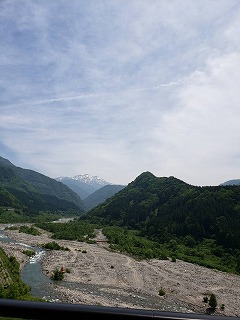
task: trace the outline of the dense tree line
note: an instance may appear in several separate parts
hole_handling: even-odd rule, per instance
[[[57,220],[61,218],[72,216],[71,217],[77,216],[76,213],[70,210],[68,211],[59,211],[61,210],[53,211],[39,211],[38,213],[34,214],[27,214],[22,211],[22,210],[6,207],[0,207],[0,223],[30,223],[45,222]]]
[[[97,227],[93,224],[90,224],[85,222],[79,221],[75,220],[77,221],[70,221],[66,223],[36,223],[36,226],[42,229],[44,229],[52,233],[53,233],[52,238],[55,239],[61,239],[72,240],[85,241],[89,239],[94,237],[94,228]]]
[[[121,252],[128,253],[136,257],[144,259],[148,259],[157,258],[163,260],[168,259],[168,255],[169,251],[165,247],[158,243],[149,240],[140,236],[139,237],[139,232],[133,230],[129,230],[124,227],[104,227],[103,232],[107,237],[110,244],[110,249],[116,250]]]

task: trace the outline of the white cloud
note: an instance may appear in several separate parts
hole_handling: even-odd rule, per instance
[[[240,142],[240,129],[239,125],[240,113],[239,105],[240,95],[238,88],[238,80],[240,76],[240,54],[229,54],[210,60],[207,65],[205,72],[195,72],[189,80],[189,84],[182,88],[178,96],[179,100],[179,109],[164,116],[165,124],[163,129],[155,131],[155,138],[160,139],[164,134],[164,149],[159,151],[161,156],[167,164],[166,166],[169,173],[174,171],[176,176],[185,177],[186,180],[195,184],[217,184],[221,182],[220,180],[228,179],[229,172],[232,171],[232,175],[238,175],[238,167],[237,163],[231,165],[231,170],[228,169],[230,160],[239,157],[239,153],[237,147]]]
[[[150,171],[159,176],[174,175],[192,184],[215,184],[236,176],[239,171],[237,147],[240,134],[237,124],[239,120],[239,36],[240,6],[238,0],[186,1],[154,1],[97,1],[91,0],[86,2],[72,1],[13,2],[8,0],[1,3],[0,40],[2,50],[0,58],[0,93],[0,117],[1,143],[11,150],[22,163],[51,176],[70,175],[88,173],[101,176],[110,182],[127,183],[143,171]]]

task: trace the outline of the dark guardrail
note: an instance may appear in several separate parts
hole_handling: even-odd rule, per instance
[[[184,320],[188,319],[195,320],[233,320],[240,319],[237,317],[231,317],[211,315],[206,314],[190,313],[163,312],[155,310],[124,308],[100,306],[76,304],[45,302],[37,302],[16,300],[0,299],[0,317],[7,317],[27,319],[46,320],[65,319],[63,320],[85,319],[90,318],[95,320],[100,318],[103,319],[126,320],[135,320],[152,319],[152,318],[164,320]]]

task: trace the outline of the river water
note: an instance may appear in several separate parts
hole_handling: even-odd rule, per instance
[[[136,292],[132,292],[129,289],[128,295],[123,296],[113,292],[111,286],[100,286],[92,284],[75,283],[64,281],[61,282],[61,286],[66,288],[78,290],[96,297],[96,299],[102,296],[108,297],[112,300],[113,299],[120,302],[129,304],[129,303],[133,304],[137,303],[142,306],[149,309],[167,311],[171,311],[187,313],[191,313],[194,312],[186,306],[179,305],[175,302],[169,302],[159,301],[159,298],[153,296],[150,297],[142,293],[136,295]],[[28,260],[30,261],[26,264],[21,272],[21,280],[31,287],[31,294],[36,297],[45,299],[52,302],[59,302],[57,291],[54,290],[55,283],[48,277],[42,273],[41,266],[41,259],[45,253],[44,249],[21,243],[27,249],[35,251],[35,255]],[[18,242],[6,236],[4,230],[0,230],[0,242],[6,242],[16,244],[20,242]]]
[[[40,298],[44,298],[49,301],[54,301],[58,299],[54,291],[54,282],[48,277],[42,273],[41,269],[41,265],[40,261],[45,252],[42,248],[30,246],[26,244],[20,244],[26,246],[26,249],[35,251],[35,255],[30,258],[28,263],[24,267],[20,275],[23,282],[31,287],[31,294],[36,297]],[[15,244],[20,243],[15,240],[11,239],[5,235],[4,230],[0,230],[0,242],[5,242]]]

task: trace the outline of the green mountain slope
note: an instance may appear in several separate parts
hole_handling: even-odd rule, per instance
[[[83,200],[83,202],[87,210],[89,210],[103,202],[107,199],[111,197],[118,192],[124,188],[126,186],[120,185],[107,185],[97,190],[86,198],[86,199]]]
[[[96,222],[110,225],[127,226],[141,231],[141,234],[153,240],[160,242],[167,242],[174,238],[181,238],[190,236],[197,241],[201,241],[205,238],[215,239],[217,243],[229,248],[236,249],[240,248],[240,186],[224,186],[202,187],[193,186],[173,177],[156,177],[149,172],[144,172],[126,187],[115,195],[98,206],[89,211],[84,217],[92,222]]]
[[[84,206],[79,196],[64,184],[32,170],[24,169],[15,166],[6,159],[0,157],[0,185],[2,192],[7,192],[12,195],[13,199],[11,200],[21,204],[29,212],[37,212],[43,210],[63,210],[63,211],[71,209],[77,210],[81,213],[83,212]]]

